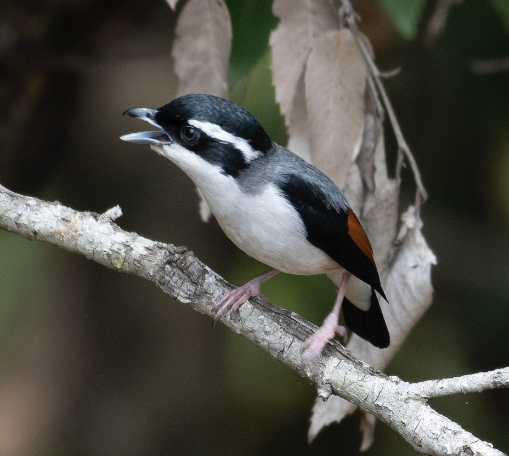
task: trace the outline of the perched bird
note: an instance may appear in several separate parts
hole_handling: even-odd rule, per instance
[[[389,346],[390,338],[377,295],[385,299],[369,239],[362,225],[339,188],[323,173],[284,147],[272,141],[257,120],[248,111],[229,101],[207,94],[192,94],[182,96],[158,109],[138,108],[127,110],[124,114],[141,119],[155,126],[158,130],[124,135],[121,139],[128,142],[152,145],[152,149],[181,168],[196,184],[222,229],[231,241],[250,256],[270,266],[271,270],[228,293],[217,304],[217,319],[228,309],[236,310],[252,296],[266,298],[259,287],[280,271],[297,275],[327,274],[339,289],[333,309],[319,329],[306,342],[306,355],[312,358],[318,357],[328,341],[337,334],[344,335],[345,329],[337,323],[342,306],[346,324],[351,330],[377,347],[384,348]]]

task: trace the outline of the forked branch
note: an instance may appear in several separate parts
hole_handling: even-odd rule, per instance
[[[388,377],[352,356],[339,342],[334,341],[327,346],[322,356],[315,365],[309,365],[302,357],[304,342],[317,327],[295,314],[261,301],[251,300],[242,306],[239,312],[221,319],[222,323],[260,347],[310,381],[325,399],[332,394],[339,395],[375,416],[396,431],[418,451],[425,454],[442,455],[503,455],[488,443],[481,441],[444,416],[437,413],[426,402],[428,397],[437,396],[437,392],[479,391],[485,388],[509,387],[509,369],[432,383],[409,384],[395,377]],[[79,254],[115,270],[139,276],[152,282],[172,297],[200,312],[212,316],[215,303],[230,287],[222,278],[201,262],[186,248],[156,242],[123,230],[111,220],[121,215],[118,207],[102,215],[89,212],[79,212],[58,203],[51,203],[14,193],[0,186],[0,229],[12,232],[30,240],[40,240]]]

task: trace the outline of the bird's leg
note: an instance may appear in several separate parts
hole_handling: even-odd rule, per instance
[[[343,274],[342,279],[334,305],[332,310],[325,319],[320,328],[304,342],[305,349],[303,357],[309,361],[313,361],[319,357],[328,342],[334,338],[336,334],[342,337],[345,335],[346,331],[345,327],[338,324],[338,321],[347,283],[351,276],[349,272],[345,271]]]
[[[228,292],[216,305],[216,315],[214,319],[214,324],[229,307],[232,311],[236,311],[245,302],[252,297],[259,297],[267,301],[267,297],[261,292],[261,285],[280,272],[279,270],[273,269],[251,280],[244,285]]]

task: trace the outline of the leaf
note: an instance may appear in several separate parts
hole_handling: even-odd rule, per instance
[[[373,192],[368,191],[366,195],[362,212],[362,218],[371,237],[371,242],[374,253],[375,260],[379,266],[379,270],[382,270],[384,264],[390,247],[395,237],[396,233],[398,214],[399,192],[399,184],[394,180],[388,178],[383,147],[378,147],[375,156],[375,175],[376,186]],[[381,141],[383,143],[383,135]]]
[[[179,79],[178,95],[189,93],[206,93],[226,98],[228,94],[227,76],[229,59],[231,48],[232,32],[229,12],[223,0],[190,0],[183,8],[179,16],[176,27],[176,36],[173,47],[172,53],[175,63],[175,71]]]
[[[175,32],[176,35],[172,51],[172,55],[175,62],[175,71],[179,80],[177,94],[181,95],[189,93],[206,93],[224,98],[228,98],[228,86],[227,79],[232,37],[232,32],[229,12],[223,0],[190,0],[183,8],[178,19]],[[206,223],[210,218],[211,212],[201,193],[197,190],[200,200],[199,208],[201,219]]]
[[[504,25],[506,32],[509,33],[509,0],[490,0],[493,8],[494,8]]]
[[[418,24],[424,7],[426,3],[425,0],[380,0],[383,5],[385,10],[396,26],[402,36],[407,39],[412,39],[416,36],[418,29]]]
[[[327,32],[316,39],[306,65],[305,76],[305,85],[311,149],[311,158],[314,165],[330,177],[340,188],[344,188],[349,171],[353,164],[360,145],[364,123],[365,103],[364,95],[367,71],[365,62],[350,31],[346,29]]]
[[[391,344],[387,349],[381,350],[374,347],[354,334],[346,347],[356,356],[376,368],[383,369],[397,352],[410,331],[430,305],[432,301],[431,268],[436,262],[435,256],[428,246],[421,232],[422,224],[416,215],[414,207],[410,206],[401,217],[402,224],[395,243],[396,247],[392,253],[389,267],[382,274],[382,283],[390,304],[381,306],[391,335]],[[323,427],[334,422],[340,422],[346,416],[354,412],[357,407],[337,396],[331,396],[326,403],[318,398],[313,408],[308,438],[311,441]],[[363,441],[365,445],[371,441],[373,426],[365,426],[363,430]]]
[[[360,170],[357,163],[353,162],[348,172],[347,178],[342,190],[350,206],[356,214],[361,214],[361,210],[364,202],[364,194],[363,192],[364,188]]]
[[[312,163],[310,147],[308,121],[308,117],[305,94],[304,73],[302,73],[297,85],[297,89],[293,100],[292,107],[285,119],[287,120],[287,129],[289,138],[287,147],[293,152],[298,155],[309,163]]]
[[[172,10],[175,11],[179,0],[166,0],[166,1]]]
[[[363,195],[364,199],[362,207],[359,213],[370,235],[376,263],[381,271],[385,261],[390,247],[396,235],[398,217],[399,185],[395,179],[390,179],[387,171],[383,123],[383,119],[377,111],[376,95],[372,84],[368,84],[366,92],[366,112],[363,135],[360,151],[356,161],[361,171],[363,183]]]
[[[280,19],[278,26],[271,34],[270,38],[271,54],[271,65],[273,73],[273,82],[276,92],[276,100],[280,105],[282,114],[285,116],[287,128],[291,125],[288,116],[292,111],[293,103],[299,81],[314,40],[318,36],[329,30],[337,28],[339,24],[338,14],[329,0],[305,0],[301,1],[287,0],[275,0],[273,4],[273,14]]]

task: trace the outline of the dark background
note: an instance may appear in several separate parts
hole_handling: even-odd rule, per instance
[[[0,231],[0,455],[226,455],[291,454],[295,455],[356,454],[360,439],[357,414],[323,432],[310,447],[306,442],[309,411],[314,399],[314,389],[295,373],[236,335],[168,297],[145,281],[116,273],[76,255]],[[117,137],[141,128],[139,123],[119,115],[130,107],[157,107],[171,100],[176,92],[170,54],[175,16],[163,0],[3,0],[0,9],[0,183],[17,192],[61,202],[76,209],[103,212],[118,203],[124,211],[119,225],[149,238],[190,247],[198,257],[233,283],[240,284],[266,269],[235,249],[213,220],[206,225],[199,220],[195,188],[183,173],[145,147],[122,143]],[[472,70],[474,61],[509,57],[509,35],[489,2],[470,0],[452,8],[444,32],[432,42],[425,39],[425,30],[435,2],[425,8],[416,39],[404,40],[379,5],[372,1],[353,2],[363,18],[361,27],[372,40],[380,69],[402,68],[401,74],[385,82],[404,132],[418,162],[430,197],[423,209],[424,233],[439,262],[433,273],[435,301],[387,370],[408,382],[454,376],[508,366],[509,355],[509,71],[481,74]],[[284,128],[270,83],[268,37],[278,21],[272,16],[269,1],[228,1],[234,33],[230,76],[233,100],[252,110],[276,141],[285,142]],[[433,400],[432,406],[499,450],[509,451],[509,392],[501,390]],[[326,279],[283,276],[270,281],[264,289],[273,303],[289,307],[318,324],[324,318],[335,292]],[[406,442],[380,423],[369,455],[416,454]],[[409,171],[404,185],[409,200],[414,189]],[[394,162],[394,148],[389,134],[388,152]]]

